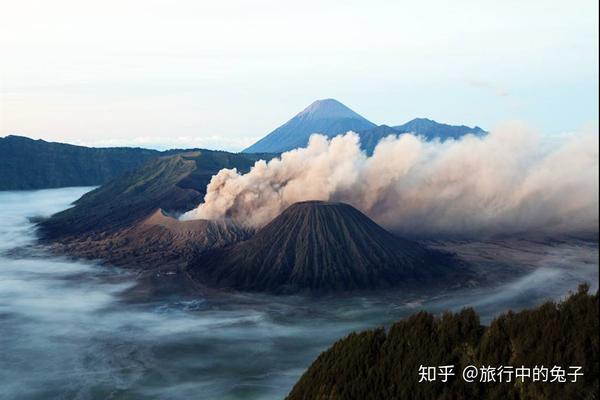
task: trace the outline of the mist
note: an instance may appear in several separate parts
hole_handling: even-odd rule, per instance
[[[448,291],[422,289],[386,291],[314,298],[306,296],[276,296],[252,293],[214,292],[186,296],[175,293],[167,296],[131,299],[129,293],[138,283],[133,271],[53,256],[36,245],[35,228],[27,217],[49,215],[67,207],[89,188],[72,188],[24,192],[0,192],[0,359],[0,397],[37,400],[53,398],[91,399],[122,398],[151,399],[280,399],[285,397],[302,373],[318,355],[336,341],[352,331],[384,326],[423,309],[436,313],[473,306],[486,324],[500,312],[534,306],[548,299],[561,299],[583,281],[590,282],[592,292],[598,289],[598,247],[596,242],[577,240],[550,243],[515,240],[496,242],[440,242],[436,246],[453,251],[473,265],[492,285]]]
[[[358,135],[352,132],[330,139],[318,134],[312,136],[307,147],[290,151],[268,162],[258,161],[246,175],[234,169],[223,169],[211,179],[203,204],[182,215],[181,219],[208,219],[231,218],[254,227],[262,227],[293,203],[306,200],[346,201],[389,229],[410,236],[445,236],[478,237],[482,235],[598,233],[598,134],[596,128],[590,126],[572,134],[557,136],[545,135],[519,123],[508,123],[481,137],[467,135],[459,140],[429,141],[411,134],[387,137],[380,142],[370,158],[361,150]]]

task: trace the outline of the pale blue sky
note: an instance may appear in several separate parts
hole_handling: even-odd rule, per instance
[[[598,0],[554,1],[282,1],[64,1],[0,0],[0,136],[11,134],[93,145],[136,145],[161,148],[198,146],[239,150],[275,128],[316,99],[334,97],[375,123],[399,124],[418,116],[449,123],[479,125],[489,130],[504,120],[520,119],[549,133],[568,131],[598,120]]]

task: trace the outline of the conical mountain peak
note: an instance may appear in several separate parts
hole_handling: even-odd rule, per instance
[[[326,118],[352,118],[363,119],[360,115],[349,108],[340,102],[334,99],[329,98],[327,99],[318,100],[312,103],[296,116],[315,119]]]
[[[306,146],[311,135],[317,133],[325,135],[330,138],[351,131],[359,131],[371,128],[375,125],[337,100],[329,98],[315,101],[283,125],[279,127],[244,151],[248,153],[275,152],[281,152]]]
[[[419,283],[436,281],[455,282],[455,278],[467,272],[457,260],[447,254],[428,249],[415,242],[397,237],[388,232],[349,204],[315,201],[309,201],[293,204],[251,238],[228,247],[201,254],[192,264],[191,275],[209,286],[233,288],[238,290],[263,291],[279,293],[303,291],[325,292],[383,288],[394,286],[409,286]]]

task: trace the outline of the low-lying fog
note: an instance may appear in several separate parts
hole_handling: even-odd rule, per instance
[[[384,325],[421,309],[439,312],[446,309],[457,310],[465,306],[474,306],[485,322],[506,309],[534,306],[549,298],[560,299],[581,282],[588,281],[597,291],[598,269],[598,247],[596,243],[580,241],[541,243],[514,240],[494,243],[442,243],[441,247],[454,249],[477,265],[481,271],[489,271],[490,286],[442,293],[389,293],[377,295],[315,299],[245,294],[190,298],[176,297],[130,302],[124,294],[134,283],[130,273],[88,262],[75,262],[45,255],[33,250],[26,252],[12,250],[34,242],[34,229],[27,217],[47,215],[65,208],[89,188],[70,188],[28,192],[0,192],[0,389],[0,399],[126,399],[282,399],[314,357],[350,331]]]

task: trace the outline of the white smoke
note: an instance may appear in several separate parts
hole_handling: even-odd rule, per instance
[[[312,135],[307,147],[290,151],[268,162],[258,161],[247,174],[241,175],[234,169],[223,169],[211,179],[203,204],[183,215],[181,219],[212,219],[230,217],[256,227],[263,226],[293,203],[306,200],[330,200],[350,203],[387,228],[409,235],[450,235],[471,236],[484,234],[598,232],[599,179],[598,134],[595,128],[590,127],[574,134],[557,138],[539,134],[519,124],[508,124],[482,137],[468,135],[458,140],[431,141],[409,134],[387,137],[378,144],[372,156],[368,157],[360,149],[358,135],[352,132],[329,140],[320,135]]]

